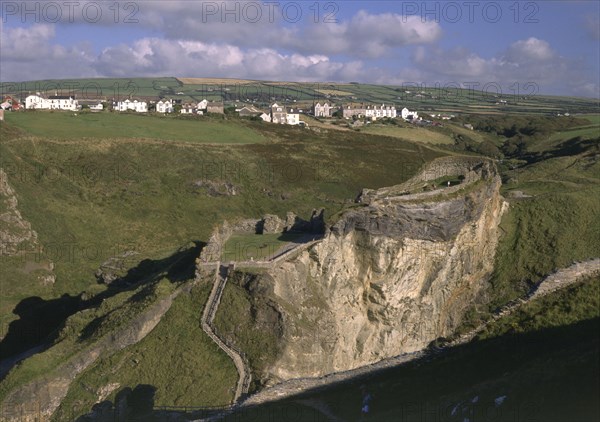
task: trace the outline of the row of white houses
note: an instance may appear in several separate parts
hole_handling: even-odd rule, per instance
[[[58,95],[43,97],[38,93],[37,95],[30,95],[26,97],[25,104],[25,109],[50,109],[77,111],[80,108],[78,101],[74,98],[70,96],[64,96]]]
[[[74,96],[65,96],[57,95],[45,97],[38,93],[35,95],[30,95],[26,97],[25,104],[25,109],[51,109],[73,111],[81,110],[81,106]],[[181,109],[181,114],[203,114],[204,112],[223,113],[224,111],[223,103],[211,103],[205,99],[196,104],[185,104]],[[141,113],[148,112],[148,102],[127,99],[122,101],[114,102],[113,109],[120,112],[131,111]],[[172,113],[174,110],[174,104],[172,100],[165,99],[156,102],[156,112],[161,113]],[[103,109],[103,104],[101,102],[89,106],[90,110],[95,111],[99,111]]]
[[[301,111],[297,108],[290,108],[276,103],[271,106],[268,114],[251,106],[246,106],[238,110],[239,114],[248,116],[253,115],[260,116],[262,120],[278,124],[299,125]],[[75,97],[58,95],[43,97],[39,94],[27,96],[25,103],[25,109],[53,109],[75,111],[81,108]],[[341,107],[342,115],[346,120],[354,117],[372,119],[387,118],[395,118],[399,116],[395,106],[377,105],[359,105],[349,104]],[[183,114],[204,114],[204,112],[224,113],[223,103],[210,103],[205,99],[196,104],[185,103],[179,111]],[[130,111],[142,113],[148,112],[148,102],[127,99],[113,104],[113,108],[119,112]],[[327,103],[322,104],[318,103],[313,106],[312,112],[315,117],[331,117],[334,112],[341,109]],[[163,99],[156,103],[156,113],[171,113],[175,110],[173,100]],[[405,120],[414,121],[419,119],[418,113],[405,107],[400,111],[400,117]],[[91,110],[96,111],[102,110],[104,106],[101,103],[89,106]]]
[[[347,105],[339,107],[326,103],[322,104],[318,103],[312,107],[312,114],[316,117],[332,117],[334,112],[341,110],[344,118],[348,119],[353,117],[364,118],[375,120],[381,118],[398,118],[398,113],[395,106],[377,105]],[[269,114],[250,104],[236,110],[240,116],[247,117],[251,117],[255,116],[260,118],[264,121],[280,124],[297,125],[304,123],[300,120],[300,115],[303,111],[294,107],[287,107],[276,103],[270,106]],[[407,108],[403,108],[400,113],[400,117],[408,121],[415,121],[419,119],[417,111],[411,111]]]
[[[296,125],[304,124],[300,119],[301,110],[297,108],[289,108],[275,103],[269,107],[269,114],[259,109],[252,105],[246,106],[235,110],[243,117],[257,117],[266,122],[279,124]]]
[[[143,112],[148,112],[148,106],[145,101],[131,100],[127,99],[127,100],[118,102],[112,107],[116,110],[120,112],[128,111]]]
[[[341,107],[343,117],[347,119],[354,117],[371,119],[388,118],[394,118],[398,117],[398,112],[395,106],[377,105],[353,104],[348,104]],[[318,103],[313,106],[313,115],[316,117],[332,117],[333,113],[341,109],[327,103],[322,104]],[[400,117],[405,120],[417,120],[419,119],[417,111],[411,111],[405,107],[400,112]]]

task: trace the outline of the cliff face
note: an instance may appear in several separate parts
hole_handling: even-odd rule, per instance
[[[462,189],[440,190],[445,195],[434,200],[416,201],[413,194],[409,200],[402,196],[384,197],[370,190],[369,205],[346,212],[321,242],[296,257],[268,271],[261,283],[269,288],[272,299],[278,304],[284,320],[283,352],[266,375],[274,381],[300,377],[312,377],[354,368],[403,353],[423,349],[434,339],[451,334],[483,286],[492,269],[500,219],[506,204],[499,194],[500,180],[492,164],[485,162],[479,173],[480,179],[464,185]]]

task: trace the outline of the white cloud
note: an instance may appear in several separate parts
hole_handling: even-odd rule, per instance
[[[157,37],[145,37],[130,43],[110,46],[97,53],[85,42],[68,48],[54,42],[55,30],[51,25],[39,24],[24,28],[9,28],[0,25],[0,81],[19,81],[51,78],[175,76],[188,77],[211,76],[271,80],[319,82],[328,81],[349,81],[397,84],[411,82],[428,84],[452,82],[463,83],[478,82],[481,86],[487,83],[498,83],[504,92],[510,92],[513,84],[536,83],[542,93],[553,93],[599,97],[598,78],[593,69],[586,68],[583,60],[578,61],[562,57],[544,40],[532,37],[514,42],[504,50],[491,57],[484,57],[465,48],[443,49],[437,45],[429,46],[419,43],[432,40],[438,35],[419,35],[418,30],[412,35],[402,36],[408,29],[402,28],[397,35],[382,35],[384,31],[378,31],[362,42],[339,45],[323,43],[317,50],[284,49],[271,46],[245,47],[234,43],[185,39],[165,39]],[[406,62],[382,61],[379,66],[359,59],[367,53],[361,53],[352,60],[336,60],[334,54],[341,54],[350,49],[366,49],[378,40],[394,44],[417,43],[413,47],[412,64]],[[351,23],[333,25],[327,31],[342,39]],[[356,32],[368,31],[359,27],[369,24],[371,15],[357,14]],[[381,50],[374,48],[369,54],[384,54]],[[397,18],[390,15],[391,22]],[[279,41],[284,44],[291,40]]]
[[[286,33],[283,39],[283,46],[293,48],[297,51],[347,55],[362,58],[372,58],[381,57],[393,53],[394,49],[412,45],[430,44],[440,39],[442,32],[438,23],[429,21],[423,22],[419,17],[413,16],[402,17],[402,15],[387,13],[374,15],[364,11],[360,11],[348,22],[311,25],[303,29]]]
[[[236,0],[206,1],[183,1],[105,2],[82,0],[78,2],[51,2],[59,7],[61,18],[56,24],[66,26],[77,24],[99,26],[118,26],[146,32],[151,31],[154,36],[174,40],[200,41],[206,43],[229,44],[244,48],[261,48],[265,47],[288,50],[306,55],[319,54],[351,56],[360,59],[380,57],[393,53],[395,49],[413,45],[425,45],[433,43],[440,39],[442,32],[440,24],[433,21],[423,21],[419,16],[404,16],[394,13],[373,14],[362,10],[344,21],[337,15],[328,15],[320,4],[318,22],[314,21],[314,4],[306,2],[244,2]],[[48,22],[56,14],[53,7],[46,13],[43,2],[27,0],[19,3],[18,8],[32,10],[37,6],[40,22]],[[290,15],[295,14],[284,7],[294,3],[301,11],[302,19],[290,25]],[[18,14],[7,16],[10,23],[23,17]],[[336,22],[325,22],[326,17],[335,18]]]
[[[600,13],[591,14],[586,16],[584,20],[584,28],[590,38],[595,41],[600,41]]]
[[[453,82],[464,85],[473,82],[479,83],[479,89],[490,82],[499,85],[504,93],[512,93],[531,83],[537,85],[539,93],[551,93],[599,97],[599,85],[593,69],[586,68],[582,60],[566,59],[553,50],[548,42],[534,37],[513,42],[505,51],[503,51],[490,58],[485,58],[464,48],[456,48],[449,50],[434,48],[427,49],[423,47],[416,50],[412,61],[421,72],[422,82],[435,81],[443,83]]]
[[[337,62],[324,55],[313,54],[307,55],[297,53],[285,54],[272,48],[251,48],[243,49],[234,45],[185,40],[167,40],[159,38],[142,38],[130,44],[121,44],[105,48],[98,54],[93,54],[84,44],[69,49],[52,42],[53,28],[46,25],[35,25],[26,30],[21,28],[5,29],[1,34],[2,49],[0,55],[2,62],[2,71],[0,75],[3,81],[17,81],[50,78],[160,76],[211,76],[299,81],[351,80],[365,80],[371,72],[359,62]]]
[[[0,37],[0,61],[2,65],[0,69],[0,78],[5,81],[51,78],[59,78],[69,75],[79,76],[84,74],[92,77],[95,73],[92,66],[95,57],[88,43],[83,42],[73,47],[67,47],[57,44],[53,44],[49,41],[55,36],[54,26],[46,24],[40,24],[25,28],[1,28]]]
[[[547,61],[558,56],[551,48],[548,42],[532,37],[531,37],[525,40],[520,40],[512,44],[508,49],[504,57],[512,63],[517,63]]]

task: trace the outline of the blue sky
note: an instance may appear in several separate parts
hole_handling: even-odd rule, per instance
[[[419,84],[427,86],[450,84],[494,84],[505,92],[528,83],[535,83],[540,93],[599,97],[600,73],[600,1],[482,1],[431,2],[411,1],[209,1],[75,1],[11,1],[1,0],[0,80],[5,82],[52,78],[169,76],[190,77],[225,77],[287,81],[338,82],[354,81],[391,84]]]

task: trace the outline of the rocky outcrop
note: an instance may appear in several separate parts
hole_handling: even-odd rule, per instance
[[[44,286],[52,286],[56,279],[54,272],[54,263],[45,256],[42,246],[38,239],[38,234],[32,227],[31,223],[23,217],[18,207],[18,200],[15,192],[8,182],[8,177],[4,170],[0,168],[0,256],[18,257],[24,265],[22,271],[27,274],[36,271],[38,281]]]
[[[8,182],[8,177],[4,170],[0,168],[0,201],[2,205],[0,217],[0,255],[13,256],[28,252],[38,252],[38,237],[36,231],[32,229],[31,224],[23,218],[18,208],[18,201],[14,191]]]
[[[224,246],[226,242],[233,233],[233,230],[226,220],[222,225],[214,229],[206,245],[202,250],[198,259],[200,263],[207,263],[220,261]]]
[[[117,256],[110,258],[101,264],[95,274],[97,281],[102,284],[110,284],[119,279],[127,275],[127,271],[131,268],[131,264],[130,260],[134,257],[138,255],[138,253],[134,251],[125,251],[125,252]]]
[[[491,316],[491,318],[472,330],[447,343],[441,347],[437,346],[416,352],[405,354],[382,360],[376,363],[351,370],[329,374],[322,377],[314,378],[293,379],[263,390],[256,394],[249,397],[243,402],[241,406],[252,406],[296,395],[306,391],[328,386],[337,383],[351,380],[389,368],[433,354],[438,354],[453,347],[467,343],[489,325],[509,315],[531,301],[565,288],[581,281],[600,274],[600,258],[588,261],[576,263],[569,267],[559,270],[545,279],[524,298],[520,298],[506,305]]]
[[[240,188],[232,183],[228,181],[224,182],[209,180],[196,180],[193,185],[197,188],[204,190],[208,196],[214,197],[225,196],[235,196],[240,193]]]
[[[282,219],[275,215],[268,214],[263,217],[261,224],[262,234],[280,233],[284,231],[285,223]]]
[[[268,286],[271,299],[277,304],[284,320],[283,352],[268,372],[274,382],[298,377],[313,377],[366,365],[388,357],[423,349],[434,339],[450,335],[461,321],[463,315],[481,291],[492,269],[500,219],[506,205],[499,193],[501,181],[490,161],[466,159],[466,163],[445,166],[447,175],[471,173],[461,186],[445,198],[434,202],[425,197],[420,201],[414,197],[407,201],[393,193],[406,191],[406,185],[369,192],[368,204],[346,211],[320,242],[267,272],[263,277],[263,285]]]

